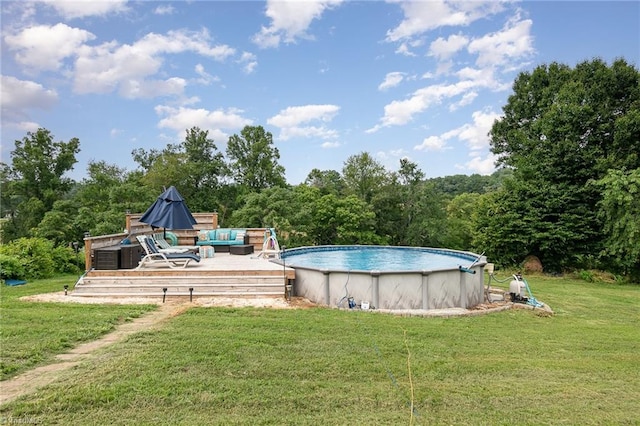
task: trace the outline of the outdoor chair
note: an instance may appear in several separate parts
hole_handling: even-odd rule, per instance
[[[166,253],[185,253],[190,252],[193,250],[197,250],[199,246],[173,246],[167,242],[162,233],[153,234],[154,243],[155,242],[159,252]]]
[[[191,261],[200,262],[200,256],[192,253],[164,253],[160,252],[155,243],[153,238],[142,235],[136,237],[140,243],[146,254],[141,261],[136,269],[139,269],[145,266],[167,266],[172,269],[179,268],[185,268]]]

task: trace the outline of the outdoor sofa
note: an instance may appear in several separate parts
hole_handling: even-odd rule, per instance
[[[220,252],[228,252],[230,246],[243,245],[249,245],[249,236],[245,229],[218,228],[213,230],[200,230],[197,232],[196,245],[201,246],[213,246],[215,251]]]

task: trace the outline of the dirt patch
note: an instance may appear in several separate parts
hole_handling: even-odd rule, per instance
[[[162,304],[161,298],[137,297],[84,297],[69,295],[65,295],[64,292],[55,292],[21,297],[19,300],[35,302],[71,303],[86,304]]]
[[[36,302],[70,303],[89,304],[154,304],[158,305],[171,304],[178,304],[183,305],[185,310],[191,306],[214,307],[251,307],[285,309],[308,308],[317,306],[307,299],[299,297],[294,297],[289,301],[280,297],[194,297],[191,303],[188,297],[167,299],[164,304],[161,297],[89,297],[75,296],[70,294],[66,295],[62,292],[56,292],[22,297],[20,300]]]

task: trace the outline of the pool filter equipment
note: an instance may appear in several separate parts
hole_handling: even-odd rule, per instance
[[[349,297],[348,300],[348,305],[349,309],[354,309],[356,307],[356,303],[354,298],[353,297]]]
[[[511,297],[511,301],[515,303],[528,303],[527,292],[527,287],[525,282],[520,274],[513,275],[514,279],[510,282],[509,287],[509,292]]]

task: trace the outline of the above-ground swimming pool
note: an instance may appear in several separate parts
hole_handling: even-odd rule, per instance
[[[484,299],[483,269],[486,263],[486,257],[474,253],[451,250],[412,247],[370,246],[316,246],[286,250],[279,261],[296,270],[293,293],[316,303],[337,307],[347,307],[350,297],[358,305],[367,306],[371,309],[423,309],[466,308],[480,304]]]

